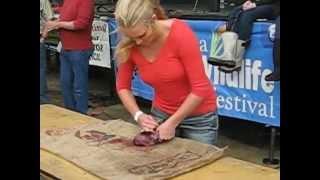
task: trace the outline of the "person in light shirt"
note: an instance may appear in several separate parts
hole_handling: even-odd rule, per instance
[[[53,18],[53,13],[50,2],[47,0],[40,0],[40,104],[48,103],[49,99],[47,94],[47,90],[46,71],[46,62],[47,60],[46,49],[45,45],[44,40],[47,36],[47,34],[46,23]]]

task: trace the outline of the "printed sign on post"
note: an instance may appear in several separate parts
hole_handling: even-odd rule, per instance
[[[109,36],[108,23],[102,20],[95,20],[93,21],[92,34],[92,40],[94,47],[94,51],[90,59],[89,64],[91,65],[109,68],[111,68],[110,59],[110,49]]]

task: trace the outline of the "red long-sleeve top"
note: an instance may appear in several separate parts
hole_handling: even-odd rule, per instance
[[[153,62],[147,61],[137,48],[132,48],[129,58],[125,63],[120,63],[117,74],[117,90],[126,89],[131,90],[131,81],[133,72],[136,66],[139,75],[144,82],[150,85],[154,88],[155,96],[154,94],[153,106],[169,114],[174,114],[190,93],[191,93],[204,98],[201,104],[193,111],[191,115],[197,115],[204,114],[209,112],[216,111],[216,94],[213,86],[205,73],[204,66],[201,58],[201,54],[199,48],[199,43],[195,35],[186,23],[178,19],[174,19],[170,32],[164,44],[156,58]]]
[[[92,28],[92,24],[94,17],[94,0],[64,0],[63,4],[61,8],[59,8],[60,16],[60,21],[73,21],[75,30],[60,29],[59,31],[63,49],[70,50],[84,50],[93,48],[91,33]]]

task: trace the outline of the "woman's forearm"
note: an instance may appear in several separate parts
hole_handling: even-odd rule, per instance
[[[126,109],[130,112],[133,117],[134,115],[138,110],[139,112],[139,108],[133,95],[132,92],[126,89],[121,89],[123,90],[118,91],[118,94],[122,102]]]
[[[177,126],[178,126],[183,119],[189,115],[200,105],[203,100],[203,97],[200,97],[192,93],[190,93],[182,104],[174,114],[167,119],[172,125]]]
[[[59,21],[57,25],[57,28],[60,29],[61,28],[70,30],[74,30],[75,29],[74,22],[72,21]]]

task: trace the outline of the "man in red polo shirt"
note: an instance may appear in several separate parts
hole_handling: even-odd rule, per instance
[[[60,14],[59,19],[55,21],[51,21],[47,23],[48,30],[56,29],[59,31],[60,39],[62,44],[62,48],[60,54],[60,79],[65,107],[69,109],[74,110],[86,114],[88,109],[88,75],[89,59],[93,51],[93,46],[91,36],[92,23],[94,18],[94,0],[64,0],[63,4],[58,10]]]

